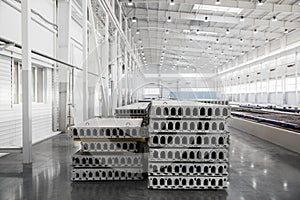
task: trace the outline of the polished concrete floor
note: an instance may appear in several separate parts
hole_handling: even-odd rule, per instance
[[[87,200],[100,199],[123,199],[121,200],[132,199],[171,200],[184,199],[188,200],[197,199],[217,200],[222,199],[245,200],[252,199],[265,200],[269,199],[274,200],[279,200],[300,199],[300,155],[286,150],[282,148],[231,128],[230,130],[232,134],[231,141],[230,158],[231,162],[230,181],[230,187],[225,191],[197,191],[147,190],[147,181],[99,182],[71,183],[70,179],[70,173],[71,155],[77,150],[66,135],[60,135],[34,146],[34,162],[31,166],[21,165],[21,155],[17,154],[11,154],[0,158],[0,200],[26,199],[30,200],[37,199],[48,200],[60,199],[65,200],[70,199]]]

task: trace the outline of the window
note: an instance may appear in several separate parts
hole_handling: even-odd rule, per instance
[[[20,74],[21,66],[19,62],[15,60],[14,59],[13,66],[13,71],[12,69],[13,73],[13,102],[14,104],[18,104],[20,101],[21,99],[20,92],[21,94],[20,87],[21,89],[20,84],[21,78]]]
[[[147,95],[159,95],[160,93],[160,92],[159,88],[144,88],[144,94]]]
[[[295,91],[296,89],[296,78],[294,77],[286,77],[286,91],[288,92]]]
[[[269,92],[276,92],[276,79],[272,79],[270,80],[269,81]]]
[[[261,92],[267,92],[267,82],[265,80],[261,82]]]
[[[37,100],[35,99],[36,93],[35,95],[36,91],[36,75],[35,71],[36,71],[34,67],[32,69],[32,78],[31,76],[32,80],[32,101],[34,102]]]
[[[39,103],[44,102],[44,92],[45,94],[44,87],[44,69],[39,67],[33,66],[32,69],[32,101],[35,102]],[[13,65],[13,70],[12,68],[13,74],[13,78],[12,82],[13,90],[13,102],[14,104],[18,104],[22,102],[22,66],[20,61],[16,60],[14,60]]]
[[[261,92],[261,82],[259,81],[257,81],[256,86],[256,92],[259,93]]]
[[[249,92],[251,93],[255,93],[255,86],[256,86],[254,82],[251,82],[250,84],[250,88]]]
[[[283,91],[282,82],[282,77],[278,77],[277,79],[276,86],[276,91],[278,92],[282,92]]]
[[[300,74],[298,74],[297,83],[297,88],[299,92],[300,90]]]
[[[37,78],[36,83],[37,81],[37,91],[36,96],[38,104],[39,103],[43,102],[44,91],[43,93],[44,84],[43,79],[44,81],[43,73],[43,69],[41,68],[36,68],[37,72]]]

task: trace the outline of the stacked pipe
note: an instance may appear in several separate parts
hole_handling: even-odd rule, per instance
[[[73,155],[72,160],[73,169],[72,170],[71,180],[76,181],[86,181],[109,180],[139,180],[143,179],[143,156],[140,150],[140,143],[144,142],[144,138],[147,136],[147,132],[141,128],[142,123],[142,119],[127,119],[105,118],[93,118],[70,128],[70,131],[74,141],[80,141],[81,145],[81,149]]]
[[[226,119],[230,114],[230,107],[226,105],[208,104],[195,101],[153,101],[150,114],[149,134],[150,138],[149,141],[150,151],[148,167],[148,188],[153,189],[223,189],[227,188],[228,180],[228,163],[229,133],[226,129]]]
[[[140,103],[136,103],[120,107],[119,107],[115,109],[115,117],[118,118],[142,118],[143,120],[143,126],[147,126],[149,123],[149,112],[151,104],[150,102],[138,102]]]

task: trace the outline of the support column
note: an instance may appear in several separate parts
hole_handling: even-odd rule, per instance
[[[98,75],[98,79],[94,86],[95,88],[95,95],[96,93],[98,98],[95,98],[95,109],[93,115],[90,114],[89,112],[89,116],[102,116],[103,114],[102,110],[105,104],[106,105],[107,104],[106,100],[103,95],[105,92],[104,93],[102,74],[103,76],[103,69],[100,62],[100,56],[101,58],[99,46],[101,46],[97,44],[97,33],[92,6],[90,1],[88,1],[88,7],[91,25],[90,31],[89,48],[89,56],[88,54],[89,65],[87,66],[96,66],[96,72]]]
[[[128,53],[126,45],[125,47],[124,54],[125,52],[124,61],[124,66],[125,80],[125,84],[124,88],[125,90],[124,94],[125,92],[124,97],[125,105],[129,104],[128,103],[128,67],[129,69],[128,65],[129,67],[128,62]]]
[[[87,33],[88,29],[87,24],[87,3],[89,3],[85,0],[86,1],[83,1],[82,11],[83,15],[83,103],[83,119],[84,121],[88,119],[88,94],[89,96],[88,89],[88,57],[87,53],[88,49]]]
[[[60,0],[58,3],[58,43],[57,57],[61,60],[69,63],[70,59],[70,33],[71,11],[71,1]],[[58,65],[59,89],[59,129],[64,132],[66,132],[67,124],[67,117],[68,97],[68,77],[69,71],[67,67],[63,65]]]
[[[118,67],[117,71],[118,77],[117,81],[118,85],[118,107],[122,106],[123,96],[123,75],[122,77],[123,63],[124,63],[122,53],[123,53],[121,47],[121,38],[119,34],[118,35],[118,47],[117,45],[118,51],[116,52],[118,52],[117,56],[118,60]]]
[[[116,110],[118,100],[117,97],[118,94],[117,79],[118,63],[118,35],[117,31],[115,31],[113,36],[113,40],[111,44],[111,65],[112,80],[111,83],[111,107],[110,114],[113,115],[114,113],[115,108]]]
[[[102,58],[102,69],[103,75],[102,73],[103,84],[103,88],[104,92],[103,97],[107,103],[103,105],[103,110],[102,108],[103,114],[103,116],[106,117],[109,115],[109,109],[110,105],[109,98],[109,79],[108,74],[109,56],[109,19],[107,14],[105,17],[105,24],[104,37],[104,41],[102,45],[102,52],[101,50]]]
[[[31,62],[30,30],[31,16],[31,12],[30,1],[23,0],[21,3],[21,7],[22,11],[21,10],[22,22],[22,118],[22,126],[23,136],[22,140],[23,144],[23,163],[28,164],[32,163],[32,86],[31,67],[32,69]]]
[[[131,81],[132,75],[131,77],[132,62],[131,56],[130,53],[128,58],[129,60],[128,71],[127,69],[128,75],[128,97],[127,95],[128,102],[126,103],[131,104]]]
[[[296,50],[295,55],[295,96],[296,102],[295,100],[296,105],[299,105],[298,95],[299,97],[298,89],[299,91],[298,84],[299,81],[298,78],[299,80],[298,75],[298,69],[299,65],[298,58],[298,50]]]

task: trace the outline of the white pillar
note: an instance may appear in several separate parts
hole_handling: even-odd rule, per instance
[[[124,66],[125,80],[125,84],[124,89],[125,89],[124,93],[124,97],[125,105],[129,104],[128,103],[128,71],[129,67],[128,62],[128,53],[126,45],[125,47],[124,54],[125,52],[124,61]]]
[[[128,56],[129,61],[127,73],[128,73],[128,97],[127,95],[128,102],[126,103],[131,104],[131,81],[132,75],[131,77],[132,70],[131,72],[132,67],[132,63],[131,54],[129,54],[129,58]]]
[[[116,110],[118,100],[117,98],[118,92],[117,81],[118,61],[118,35],[117,31],[115,31],[113,36],[113,40],[111,46],[111,65],[112,69],[111,70],[112,76],[111,95],[111,109],[110,114],[113,115],[114,113],[115,108]]]
[[[88,77],[88,57],[87,53],[88,49],[87,33],[88,29],[87,24],[87,3],[89,3],[85,0],[83,2],[82,10],[83,16],[83,55],[82,53],[83,57],[83,102],[82,100],[83,106],[83,120],[87,120],[88,118]]]
[[[117,81],[118,85],[118,107],[122,106],[123,96],[123,79],[122,75],[123,65],[124,63],[122,54],[124,53],[121,48],[121,38],[119,34],[118,37],[118,52],[117,50],[118,54],[117,53],[118,61],[118,70],[117,68],[118,77]]]
[[[31,58],[30,33],[31,13],[30,0],[23,0],[21,3],[22,12],[21,10],[22,22],[22,118],[22,123],[23,139],[22,137],[23,145],[23,163],[27,164],[32,163],[32,91]]]
[[[295,100],[296,98],[295,102],[296,106],[299,105],[298,96],[299,96],[298,89],[299,91],[298,84],[299,81],[298,78],[299,80],[298,75],[298,69],[299,65],[298,58],[298,50],[296,50],[295,55],[295,67],[294,65],[295,69]]]
[[[110,105],[109,98],[109,79],[108,74],[109,56],[109,19],[107,14],[105,17],[105,28],[104,33],[105,37],[102,46],[102,52],[101,50],[102,58],[102,69],[103,75],[100,77],[103,78],[103,89],[104,91],[103,98],[105,98],[106,105],[105,103],[103,106],[103,116],[108,116],[109,114],[109,109]]]
[[[68,63],[70,62],[70,37],[71,15],[71,5],[72,1],[68,1],[60,0],[58,3],[58,31],[57,54],[57,58]],[[67,125],[67,118],[68,96],[68,77],[69,71],[67,67],[59,64],[58,66],[59,72],[58,70],[59,80],[59,127],[61,131],[66,131]]]

